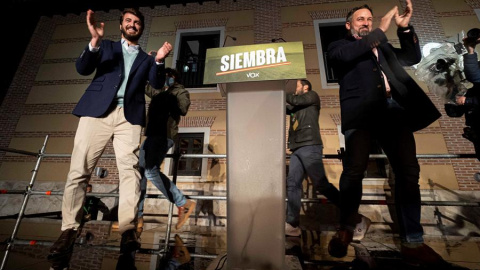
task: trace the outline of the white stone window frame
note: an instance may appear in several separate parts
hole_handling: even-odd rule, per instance
[[[177,30],[173,55],[173,59],[172,63],[173,67],[176,67],[176,63],[178,59],[180,47],[180,42],[182,35],[189,34],[194,34],[192,35],[199,34],[197,35],[206,34],[220,33],[220,42],[219,46],[222,46],[221,42],[225,37],[225,27],[208,27],[205,28],[181,29]],[[221,92],[217,83],[217,86],[215,87],[190,88],[185,88],[189,91],[193,93],[202,93]]]
[[[324,19],[314,20],[313,23],[314,30],[316,42],[318,57],[318,62],[320,73],[320,80],[322,85],[322,89],[338,89],[339,85],[338,83],[327,83],[327,80],[323,55],[322,43],[320,36],[320,26],[324,26],[345,25],[345,18],[334,18],[332,19]]]
[[[474,9],[474,11],[479,21],[480,21],[480,9]]]
[[[208,148],[210,136],[210,127],[179,127],[179,133],[203,133],[203,154],[208,154],[209,152]],[[208,166],[208,158],[202,158],[201,176],[177,176],[177,182],[207,182],[208,172],[207,170]],[[163,172],[173,181],[173,175],[172,164],[173,158],[165,158],[164,163]],[[171,154],[173,153],[173,148],[171,148],[168,153]]]

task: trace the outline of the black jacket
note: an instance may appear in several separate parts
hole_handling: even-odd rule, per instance
[[[480,62],[478,62],[478,58],[477,53],[472,54],[464,54],[464,70],[467,80],[473,83],[473,87],[468,90],[465,96],[466,98],[464,106],[466,110],[465,117],[466,121],[466,125],[473,127],[480,130]]]
[[[334,63],[334,68],[339,77],[342,132],[351,129],[367,129],[379,127],[383,121],[390,120],[384,118],[387,108],[385,84],[381,70],[385,73],[390,85],[393,98],[405,109],[405,115],[406,123],[412,132],[425,128],[441,116],[438,110],[425,93],[408,74],[402,67],[417,64],[421,59],[421,54],[418,39],[412,26],[402,29],[398,29],[397,33],[402,49],[395,48],[389,44],[384,32],[378,28],[362,39],[357,40],[350,36],[344,39],[330,43],[328,50],[328,56]],[[377,47],[379,57],[378,61],[371,49]]]
[[[190,105],[190,96],[188,91],[180,84],[176,83],[163,92],[149,87],[146,90],[146,95],[152,98],[149,108],[147,121],[147,125],[145,133],[146,136],[159,136],[165,138],[169,138],[176,142],[178,131],[178,127],[181,117],[186,115]]]
[[[286,97],[286,102],[288,103],[286,112],[290,117],[290,121],[288,145],[289,149],[292,151],[300,147],[310,145],[322,145],[319,126],[320,99],[317,93],[311,90],[301,95],[287,94]],[[298,120],[298,124],[294,123]]]

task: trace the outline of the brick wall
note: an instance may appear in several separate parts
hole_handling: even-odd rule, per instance
[[[102,222],[94,222],[90,223],[86,223],[79,238],[76,243],[79,243],[80,239],[86,237],[87,233],[94,235],[94,239],[80,246],[76,246],[72,255],[70,262],[70,270],[97,270],[101,269],[103,258],[109,255],[115,259],[119,256],[117,251],[108,251],[101,248],[97,248],[96,246],[101,246],[108,245],[113,246],[116,244],[118,245],[119,241],[113,241],[109,240],[110,223]],[[12,250],[12,254],[20,254],[38,260],[38,264],[46,261],[49,251],[50,246],[37,245],[15,245]],[[29,266],[21,269],[39,269],[33,264]]]

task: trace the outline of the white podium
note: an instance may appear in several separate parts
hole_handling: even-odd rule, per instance
[[[241,269],[270,269],[281,270],[285,269],[285,225],[286,205],[285,201],[286,187],[285,176],[286,172],[285,107],[284,81],[260,81],[256,82],[227,83],[227,215],[227,247],[228,269],[234,270]]]
[[[207,50],[204,78],[204,83],[226,84],[221,93],[227,95],[227,259],[227,268],[231,270],[285,270],[285,226],[286,204],[285,200],[286,188],[286,127],[285,80],[294,80],[306,77],[304,55],[302,42],[258,44],[231,47],[213,48]]]

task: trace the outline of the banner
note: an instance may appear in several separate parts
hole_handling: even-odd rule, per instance
[[[208,49],[206,56],[204,78],[204,84],[254,81],[275,80],[300,79],[306,78],[305,64],[303,46],[303,42],[288,42],[284,43],[274,43],[227,47]]]

